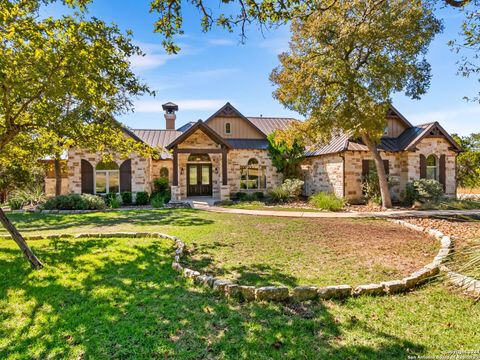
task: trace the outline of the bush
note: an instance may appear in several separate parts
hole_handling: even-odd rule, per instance
[[[13,193],[12,196],[17,202],[22,202],[22,206],[37,206],[45,202],[46,199],[42,187],[38,187],[30,189],[22,190],[18,190]]]
[[[362,191],[363,197],[367,203],[372,202],[376,204],[380,204],[382,203],[380,186],[378,176],[376,172],[362,177]],[[396,184],[391,177],[387,176],[387,180],[389,189],[390,189]]]
[[[105,198],[106,205],[110,208],[114,209],[118,208],[123,204],[122,197],[116,193],[108,193]]]
[[[316,208],[329,211],[338,211],[343,209],[345,202],[343,198],[338,197],[332,193],[321,192],[311,196],[309,199],[309,203]]]
[[[169,192],[169,181],[167,177],[162,177],[154,179],[153,183],[154,187],[154,193],[159,193],[163,194],[167,192]]]
[[[254,192],[252,195],[253,199],[256,200],[260,200],[264,199],[265,196],[263,192]]]
[[[282,185],[273,189],[269,193],[271,199],[275,202],[282,202],[291,201],[297,198],[301,194],[301,190],[304,182],[298,179],[286,179]]]
[[[147,192],[137,192],[136,195],[136,205],[147,205],[149,201],[149,196]]]
[[[105,208],[105,201],[100,197],[95,195],[87,194],[69,194],[67,195],[61,195],[48,199],[42,207],[46,210],[100,210]]]
[[[166,202],[165,200],[166,200],[162,195],[158,194],[157,194],[151,198],[150,202],[153,208],[159,208],[163,207]]]
[[[122,201],[124,205],[131,205],[132,203],[132,193],[130,192],[122,192],[121,195]]]
[[[402,192],[402,202],[406,205],[410,206],[417,201],[423,203],[436,203],[440,201],[443,196],[443,186],[438,181],[431,179],[419,179],[407,184],[404,192]]]
[[[23,207],[24,203],[22,199],[18,197],[13,196],[8,199],[8,204],[11,210],[19,210]]]
[[[235,194],[235,198],[240,201],[247,201],[248,197],[249,194],[244,192],[238,192]]]

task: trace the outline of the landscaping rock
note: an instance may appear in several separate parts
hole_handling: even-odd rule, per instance
[[[261,287],[256,289],[255,294],[255,299],[259,301],[282,301],[287,299],[289,294],[287,287],[283,286],[267,286]]]
[[[428,234],[433,236],[439,239],[440,239],[445,235],[442,232],[436,229],[429,229],[428,232]]]
[[[26,236],[25,239],[28,240],[41,240],[45,238],[41,235],[29,235],[31,236]],[[10,235],[6,235],[6,237],[10,237]]]
[[[225,287],[225,295],[230,298],[237,298],[239,295],[239,286],[236,284],[227,284]]]
[[[376,295],[380,295],[384,293],[384,289],[383,285],[379,284],[366,284],[364,285],[360,285],[354,288],[353,294],[356,296],[366,295],[370,295],[372,296]]]
[[[172,268],[177,271],[180,272],[184,269],[183,268],[178,262],[173,262],[172,264]]]
[[[253,301],[255,298],[255,292],[256,288],[253,286],[239,286],[238,289],[241,296],[244,300],[249,301]]]
[[[400,293],[405,291],[407,287],[406,286],[406,282],[403,280],[391,280],[393,281],[382,282],[379,284],[383,286],[385,292],[388,294]]]
[[[352,292],[352,287],[348,285],[339,285],[337,286],[330,286],[319,288],[317,292],[320,299],[342,298],[345,298],[351,296]]]
[[[303,301],[312,300],[318,297],[318,288],[313,286],[298,286],[293,289],[292,296],[292,298],[296,301]]]
[[[406,281],[407,287],[411,288],[412,287],[423,283],[427,281],[434,276],[439,273],[439,268],[436,264],[432,263],[417,271],[411,274],[411,276],[405,279]]]
[[[215,280],[212,287],[215,292],[224,293],[225,293],[225,288],[227,285],[231,284],[231,282],[223,280]]]
[[[448,236],[443,236],[441,240],[441,247],[444,248],[451,248],[452,246],[452,242],[450,237]]]

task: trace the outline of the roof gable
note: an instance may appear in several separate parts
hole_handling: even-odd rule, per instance
[[[205,124],[207,124],[215,118],[218,117],[236,117],[240,118],[246,122],[253,128],[266,138],[266,134],[262,131],[251,121],[241,113],[232,105],[228,102],[225,105],[212,115],[205,121]]]
[[[452,146],[453,150],[460,152],[464,150],[461,147],[450,135],[438,122],[432,122],[434,123],[429,123],[417,126],[416,128],[421,129],[421,130],[417,132],[415,137],[413,137],[409,143],[405,145],[405,150],[414,150],[415,146],[425,137],[439,137],[437,136],[444,137]]]
[[[233,147],[225,140],[201,120],[199,120],[185,131],[166,147],[169,150],[181,143],[188,138],[198,130],[202,131],[207,136],[218,144],[223,146],[227,148]]]

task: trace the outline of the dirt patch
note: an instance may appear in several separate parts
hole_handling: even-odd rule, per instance
[[[467,216],[450,216],[438,216],[426,218],[407,218],[406,221],[425,227],[434,228],[439,230],[445,234],[460,240],[465,239],[469,239],[480,238],[480,216],[471,215]]]

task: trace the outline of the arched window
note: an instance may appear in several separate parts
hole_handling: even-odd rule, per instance
[[[95,171],[95,193],[97,194],[118,193],[120,189],[119,188],[120,177],[119,172],[119,166],[115,162],[111,161],[102,161],[97,164]]]
[[[225,122],[225,134],[231,134],[231,123],[227,122],[226,124]]]
[[[251,189],[266,189],[266,184],[265,167],[259,165],[259,161],[254,158],[248,159],[247,166],[241,166],[241,173],[240,188],[248,190]]]
[[[159,173],[160,177],[164,178],[168,178],[169,176],[169,171],[167,167],[163,167],[161,168]]]
[[[426,178],[429,179],[438,180],[438,170],[437,159],[435,155],[429,155],[426,160]]]
[[[208,154],[190,154],[188,158],[188,162],[211,162],[210,158]]]

